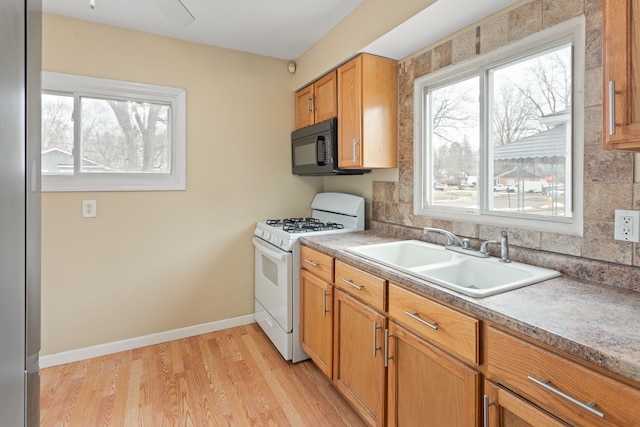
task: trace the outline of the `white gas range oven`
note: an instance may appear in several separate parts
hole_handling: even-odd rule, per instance
[[[297,362],[309,358],[300,347],[300,245],[298,238],[302,236],[311,236],[364,230],[364,198],[342,193],[325,192],[315,195],[311,205],[311,218],[291,218],[258,222],[252,240],[255,247],[255,319],[286,360]]]

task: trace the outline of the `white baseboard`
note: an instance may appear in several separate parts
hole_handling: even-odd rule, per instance
[[[63,352],[40,356],[40,368],[45,368],[107,355],[115,353],[185,338],[206,333],[213,332],[237,326],[249,324],[255,322],[254,314],[241,316],[167,331],[93,346]]]

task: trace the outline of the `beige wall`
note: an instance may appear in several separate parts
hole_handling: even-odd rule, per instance
[[[430,0],[368,0],[297,61],[298,71],[292,76],[286,70],[286,61],[196,44],[45,14],[43,22],[43,70],[187,88],[187,192],[166,192],[43,193],[42,280],[42,354],[45,355],[247,314],[253,310],[253,251],[250,240],[255,222],[265,218],[307,214],[312,196],[319,191],[344,191],[365,196],[370,217],[373,180],[397,180],[397,168],[358,177],[303,178],[291,176],[289,137],[294,126],[293,91],[338,65],[380,36],[434,2]],[[94,219],[81,219],[81,200],[97,199],[98,216]]]
[[[290,133],[294,125],[292,77],[287,70],[286,61],[180,41],[45,14],[43,25],[43,70],[186,88],[187,92],[187,191],[165,192],[44,193],[42,199],[42,351],[43,355],[249,314],[253,312],[253,248],[250,241],[256,221],[267,218],[307,214],[312,196],[323,188],[322,178],[298,178],[290,174]],[[96,199],[98,216],[94,219],[81,219],[81,200]]]
[[[290,175],[289,133],[293,127],[293,91],[337,65],[404,20],[428,6],[434,0],[368,0],[297,61],[298,71],[291,77],[283,61],[50,16],[44,17],[43,68],[48,70],[187,88],[188,124],[187,192],[53,193],[43,194],[43,355],[251,313],[253,296],[253,255],[250,239],[255,221],[265,218],[307,214],[310,200],[317,191],[343,191],[367,197],[367,216],[379,221],[421,227],[431,223],[429,219],[412,216],[412,82],[433,50],[424,50],[401,62],[400,141],[401,168],[374,172],[363,176],[314,178],[300,178]],[[640,209],[640,185],[634,185],[632,154],[603,152],[599,145],[601,107],[599,50],[601,45],[600,0],[536,0],[521,3],[557,22],[558,14],[587,14],[587,78],[589,94],[586,107],[585,154],[585,231],[583,239],[511,229],[514,244],[638,266],[637,245],[612,241],[613,209]],[[473,237],[486,237],[496,230],[471,224],[442,222],[434,224]],[[98,218],[81,219],[81,199],[97,199]],[[483,26],[503,23],[507,13],[500,13],[482,22]]]

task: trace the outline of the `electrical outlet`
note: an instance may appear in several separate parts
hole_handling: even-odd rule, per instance
[[[96,200],[83,200],[82,203],[82,216],[85,218],[93,218],[97,216],[97,207]]]
[[[615,233],[614,238],[617,240],[632,242],[640,242],[640,211],[622,210],[615,210]]]

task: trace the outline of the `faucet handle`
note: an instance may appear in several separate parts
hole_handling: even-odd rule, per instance
[[[488,254],[488,248],[489,244],[494,243],[498,243],[497,241],[493,240],[490,240],[483,242],[480,247],[480,253],[484,254]]]

